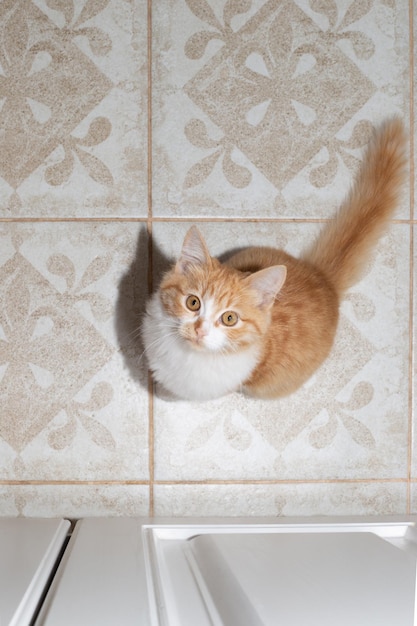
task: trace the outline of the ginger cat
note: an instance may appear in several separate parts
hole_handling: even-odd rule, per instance
[[[187,233],[178,261],[164,277],[158,290],[149,301],[142,328],[145,349],[154,379],[177,397],[193,400],[208,400],[238,390],[255,397],[274,398],[292,393],[306,381],[327,357],[333,343],[338,321],[339,304],[344,292],[360,278],[361,271],[378,239],[383,233],[397,205],[398,195],[404,178],[406,161],[405,150],[406,137],[401,121],[395,118],[387,121],[375,133],[368,147],[355,183],[333,220],[326,223],[313,245],[298,259],[276,248],[250,247],[234,255],[225,264],[211,257],[201,234],[194,225]]]

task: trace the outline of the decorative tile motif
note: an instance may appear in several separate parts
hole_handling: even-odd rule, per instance
[[[210,484],[156,485],[155,490],[157,504],[155,511],[156,515],[175,516],[267,516],[273,518],[277,516],[330,516],[406,514],[406,485],[399,483],[378,484],[365,482],[351,483],[294,484]]]
[[[1,404],[8,407],[8,414],[3,416],[0,435],[17,451],[22,450],[46,425],[60,409],[65,408],[73,423],[75,416],[86,421],[93,431],[99,429],[99,425],[88,421],[85,411],[90,412],[104,407],[112,396],[112,388],[106,384],[93,390],[91,399],[85,406],[72,400],[74,394],[82,388],[95,372],[103,366],[111,356],[112,350],[92,326],[84,320],[70,304],[69,299],[73,298],[73,302],[84,297],[77,293],[77,288],[87,287],[90,281],[87,272],[84,283],[75,287],[75,293],[71,294],[71,280],[75,271],[67,257],[50,258],[50,270],[64,274],[69,284],[69,293],[58,294],[18,252],[13,258],[1,268],[0,285],[3,295],[3,305],[0,319],[3,338],[0,348],[2,372],[1,389]],[[106,314],[111,304],[104,301],[98,302],[93,294],[87,292],[84,296]],[[94,280],[94,268],[90,268],[91,279]],[[107,434],[101,432],[101,437],[105,439]]]
[[[166,165],[156,185],[156,214],[164,216],[266,217],[329,217],[357,168],[360,150],[367,141],[372,123],[404,109],[407,48],[401,49],[402,36],[407,40],[407,32],[401,20],[406,18],[391,0],[354,1],[347,4],[332,2],[314,3],[291,0],[237,3],[202,0],[171,1],[166,3],[171,17],[169,26],[157,10],[154,23],[170,34],[164,38],[157,30],[155,51],[156,75],[170,86],[162,93],[156,80],[155,161]],[[387,69],[384,74],[379,73],[378,57]],[[178,64],[169,63],[168,51]]]
[[[205,23],[206,29],[194,34],[187,42],[184,54],[191,59],[200,58],[211,39],[221,39],[223,47],[185,87],[185,92],[225,134],[219,142],[210,141],[203,123],[192,119],[184,130],[190,142],[213,152],[189,171],[184,182],[185,187],[198,185],[210,171],[218,159],[222,158],[224,175],[231,185],[238,188],[247,186],[251,173],[234,163],[231,156],[234,146],[242,151],[279,190],[326,145],[330,159],[326,167],[312,172],[313,183],[322,187],[334,177],[338,166],[337,154],[361,145],[367,137],[361,124],[355,127],[351,144],[338,141],[334,136],[371,97],[376,88],[338,47],[340,39],[350,38],[357,55],[366,57],[374,52],[372,41],[365,34],[349,31],[349,27],[369,11],[369,4],[355,2],[339,24],[337,7],[332,3],[322,4],[322,11],[329,21],[329,28],[324,32],[291,0],[277,3],[273,0],[267,3],[235,34],[230,23],[242,7],[226,3],[221,24],[205,0],[188,0],[187,5]]]
[[[3,28],[1,65],[3,70],[1,90],[4,100],[0,115],[0,122],[4,132],[0,142],[0,174],[13,188],[17,188],[44,160],[58,145],[63,145],[66,159],[59,165],[46,171],[47,181],[53,185],[62,184],[69,176],[73,166],[73,150],[93,176],[109,182],[111,175],[103,165],[82,148],[105,140],[110,130],[108,120],[99,117],[87,137],[77,145],[69,135],[79,123],[103,98],[111,88],[111,83],[85,55],[81,53],[72,38],[80,33],[89,36],[89,28],[82,30],[82,25],[90,19],[99,8],[97,3],[88,3],[78,19],[73,21],[73,5],[69,2],[65,11],[66,25],[64,29],[56,28],[42,11],[30,0],[10,1],[2,3],[0,17]],[[93,45],[95,33],[90,31]],[[98,37],[104,38],[104,33],[98,32]],[[72,71],[75,65],[77,72]]]
[[[27,517],[36,517],[41,515],[53,517],[65,517],[76,519],[87,517],[132,516],[130,517],[146,516],[149,506],[149,487],[142,485],[45,485],[41,486],[30,485],[26,486],[16,486],[9,488],[0,487],[0,499],[2,503],[1,515],[12,517],[20,516]]]
[[[57,2],[22,0],[6,0],[0,6],[0,126],[0,176],[4,182],[0,206],[1,214],[16,216],[30,214],[37,208],[42,215],[51,214],[48,205],[58,189],[61,195],[52,204],[59,203],[58,215],[77,214],[77,202],[94,202],[96,211],[107,214],[114,210],[117,200],[121,209],[130,212],[133,192],[119,177],[134,176],[137,184],[143,176],[139,171],[138,146],[130,146],[132,133],[139,139],[140,129],[132,126],[128,119],[132,114],[131,96],[137,76],[130,74],[123,85],[123,71],[116,81],[101,60],[109,58],[118,63],[117,53],[132,56],[127,35],[135,36],[135,2],[128,14],[126,9],[109,0],[79,2]],[[115,143],[121,139],[117,115],[124,123],[124,173],[108,153],[110,145],[121,156]],[[116,23],[130,18],[132,22],[128,31],[122,23],[125,50],[117,51],[118,42],[112,41],[117,34]],[[67,186],[84,176],[83,196],[77,198]],[[127,66],[137,74],[140,68],[128,62]],[[107,106],[118,93],[118,102]],[[107,32],[112,25],[115,32]]]
[[[0,265],[0,447],[3,451],[0,464],[2,471],[19,479],[124,478],[137,480],[147,478],[147,398],[138,382],[143,375],[137,366],[138,354],[132,350],[130,338],[125,336],[125,324],[118,314],[118,338],[114,328],[115,305],[121,274],[127,271],[135,253],[134,236],[125,228],[115,225],[103,226],[71,225],[4,228],[1,240],[10,257]],[[3,464],[5,457],[13,466],[13,471],[7,471]],[[132,293],[121,296],[132,303]],[[119,356],[121,346],[129,352]],[[136,297],[145,298],[143,289]]]

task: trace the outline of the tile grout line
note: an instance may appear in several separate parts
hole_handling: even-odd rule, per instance
[[[408,484],[408,478],[329,478],[269,479],[249,479],[232,479],[172,480],[155,480],[153,485],[164,486],[191,486],[230,485],[234,486],[245,485],[251,486],[262,485],[277,486],[315,484],[319,485],[328,484]],[[133,486],[145,486],[149,485],[149,481],[145,480],[70,480],[16,480],[0,480],[0,486],[89,486],[109,486],[114,485]],[[417,483],[417,479],[411,479],[411,483]]]
[[[213,216],[209,217],[205,216],[176,216],[172,217],[166,216],[162,217],[156,216],[151,217],[153,223],[190,223],[188,222],[207,223],[259,223],[288,224],[319,224],[328,222],[333,218],[323,218],[303,217],[299,218],[293,217],[270,217],[266,216],[250,217],[241,217],[229,216],[217,217]],[[417,219],[401,218],[395,218],[391,220],[391,224],[408,224],[413,223],[417,224]],[[335,206],[335,213],[338,207],[339,206]]]
[[[316,485],[335,485],[340,484],[344,485],[349,484],[353,485],[358,484],[408,484],[408,479],[404,477],[400,478],[322,478],[274,479],[227,479],[177,480],[156,480],[154,485],[163,486],[219,486],[223,485],[240,486],[255,486],[259,485],[272,486],[287,486],[313,484]],[[413,482],[417,482],[415,478]]]
[[[105,479],[91,480],[49,479],[42,480],[30,479],[2,479],[0,482],[0,486],[50,486],[115,486],[113,485],[122,486],[149,486],[149,480],[127,480],[119,479],[121,480]]]
[[[42,217],[0,217],[0,223],[74,223],[83,223],[87,222],[96,223],[126,223],[143,223],[147,221],[148,217],[131,217],[121,216],[117,217],[105,216],[93,217],[95,216],[81,217],[50,217],[46,216]]]
[[[407,513],[410,514],[412,509],[412,496],[411,492],[412,478],[413,446],[413,425],[414,393],[413,389],[414,373],[414,360],[413,345],[414,323],[414,214],[414,203],[415,199],[414,188],[414,173],[415,169],[414,154],[414,135],[415,131],[414,106],[414,17],[413,0],[409,0],[409,109],[410,141],[409,143],[410,183],[410,247],[409,284],[410,288],[409,293],[409,371],[408,380],[409,384],[408,411],[408,471],[407,494]]]
[[[147,181],[148,207],[147,224],[148,246],[147,254],[148,266],[148,292],[151,293],[153,285],[153,256],[152,233],[153,188],[152,185],[153,164],[152,157],[152,0],[148,0],[147,5],[147,95],[148,99],[147,104]],[[149,515],[151,518],[154,514],[154,448],[155,444],[154,435],[154,406],[153,385],[150,372],[148,372],[148,459],[149,481]]]
[[[262,223],[285,224],[319,224],[328,222],[332,218],[313,218],[307,217],[303,218],[267,217],[234,217],[230,216],[220,217],[197,217],[193,216],[175,217],[160,217],[149,215],[150,211],[148,209],[148,216],[144,217],[125,217],[127,216],[113,217],[106,216],[98,217],[44,217],[40,218],[36,217],[0,217],[0,223],[77,223],[116,223],[147,224],[150,229],[154,223],[208,223]],[[417,225],[417,218],[407,219],[396,218],[391,220],[391,224],[400,224]],[[152,194],[148,192],[148,204]]]

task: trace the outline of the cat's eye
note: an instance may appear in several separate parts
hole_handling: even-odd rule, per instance
[[[187,297],[186,302],[186,307],[191,311],[195,312],[200,310],[201,306],[201,305],[200,301],[198,297],[194,295],[191,295]]]
[[[222,314],[221,319],[222,324],[226,326],[231,327],[236,325],[239,319],[238,315],[236,312],[232,311],[226,311],[226,312]]]

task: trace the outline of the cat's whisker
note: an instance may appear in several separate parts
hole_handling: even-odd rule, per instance
[[[157,338],[146,346],[139,357],[138,362],[139,365],[145,355],[154,348],[163,345],[167,348],[169,348],[169,346],[174,344],[177,337],[177,333],[172,333],[167,335],[165,334],[162,336]],[[168,339],[168,344],[167,342]]]
[[[141,336],[142,332],[142,327],[140,324],[139,326],[125,336],[130,339],[125,347],[130,348],[134,344],[136,344],[137,339]],[[165,322],[165,324],[161,325],[161,328],[170,328],[177,329],[179,324],[174,320]]]
[[[126,348],[130,348],[134,343],[135,345],[137,341],[141,334],[140,329],[136,331],[137,332],[133,335],[131,332],[127,337],[128,341],[126,344]]]
[[[126,334],[126,337],[130,337],[133,335],[136,337],[140,333],[141,329],[141,327],[140,325],[136,327],[131,331]]]

